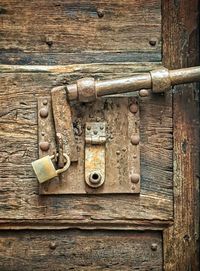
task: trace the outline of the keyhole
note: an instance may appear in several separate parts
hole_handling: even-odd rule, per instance
[[[99,184],[101,180],[101,178],[102,178],[100,173],[96,172],[94,172],[90,174],[89,179],[92,184]]]

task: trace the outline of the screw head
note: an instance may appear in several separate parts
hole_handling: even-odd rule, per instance
[[[138,105],[135,103],[134,103],[130,105],[129,109],[131,113],[137,113],[138,109]]]
[[[43,101],[43,105],[47,105],[48,103],[47,99],[46,99]]]
[[[48,116],[48,109],[44,107],[45,108],[41,108],[40,113],[40,117],[45,118]]]
[[[48,151],[50,146],[50,143],[45,141],[44,142],[40,142],[40,144],[39,145],[41,150],[44,151]]]
[[[131,182],[134,183],[138,183],[140,179],[140,175],[135,173],[131,174]]]
[[[104,15],[104,10],[102,9],[97,9],[97,14],[99,18],[102,18]]]
[[[56,249],[57,246],[55,242],[50,242],[49,247],[49,248],[53,250]]]
[[[137,135],[135,135],[131,137],[131,143],[134,145],[138,145],[140,140],[140,137]]]
[[[152,38],[149,40],[149,44],[152,46],[156,46],[157,42],[157,39],[156,38]]]
[[[143,89],[139,91],[139,94],[141,97],[145,97],[149,96],[149,91],[147,89]]]
[[[152,243],[151,246],[151,250],[156,251],[158,246],[157,245],[156,243]]]

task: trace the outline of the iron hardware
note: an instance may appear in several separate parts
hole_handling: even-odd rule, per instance
[[[97,98],[107,95],[115,94],[119,94],[131,92],[138,91],[142,89],[152,89],[152,92],[157,93],[164,92],[170,90],[172,86],[187,83],[200,81],[200,67],[192,67],[188,68],[173,70],[169,70],[165,68],[161,68],[156,70],[151,71],[148,73],[143,73],[123,78],[108,80],[96,81],[92,78],[83,78],[77,81],[77,83],[69,85],[66,88],[67,94],[69,101],[77,100],[81,102],[89,102],[93,101]]]
[[[140,96],[147,96],[150,89],[155,93],[166,92],[176,85],[187,83],[200,81],[200,67],[196,67],[174,70],[169,70],[163,67],[146,73],[136,74],[130,77],[108,80],[96,80],[93,78],[82,78],[75,83],[70,85],[53,88],[51,92],[51,98],[47,97],[42,99],[38,99],[39,147],[39,156],[43,157],[32,164],[40,183],[57,176],[64,169],[69,167],[63,164],[65,159],[72,162],[70,167],[66,174],[59,180],[65,180],[61,186],[57,182],[47,187],[41,189],[42,193],[61,193],[59,194],[77,193],[81,194],[88,193],[140,193],[140,151],[139,120],[139,110],[137,98],[127,98],[127,97],[115,98],[109,95],[119,95],[131,92],[140,91]],[[112,167],[112,162],[119,163],[125,159],[124,163],[128,166],[121,176],[119,166],[118,179],[106,170],[106,158],[110,167]],[[119,113],[118,125],[123,127],[120,133],[111,129],[116,121],[112,116]],[[58,153],[58,158],[57,165],[60,170],[56,171],[51,160],[52,157],[45,154]],[[76,103],[69,104],[74,101],[77,101],[90,104],[81,112],[81,107]],[[77,175],[77,185],[74,184],[74,172],[79,164],[79,175]],[[113,139],[116,135],[122,146],[117,146]],[[80,150],[84,155],[84,162],[80,159],[79,154]],[[51,170],[49,172],[45,171],[45,162]],[[95,111],[94,116],[89,114],[90,110]],[[84,176],[85,182],[79,179],[79,176]],[[84,137],[81,137],[83,129],[84,124]],[[94,103],[93,107],[90,107],[92,101]],[[115,103],[116,106],[107,106]],[[106,113],[104,108],[109,108]],[[87,107],[92,109],[87,111]],[[124,119],[120,123],[120,118]],[[74,114],[76,118],[74,123]],[[100,97],[104,98],[99,101]],[[120,136],[123,140],[119,140]],[[115,151],[116,157],[113,155]]]
[[[95,188],[99,187],[104,184],[105,178],[105,154],[106,132],[106,123],[104,122],[88,122],[90,123],[86,123],[85,132],[85,180],[88,186]]]

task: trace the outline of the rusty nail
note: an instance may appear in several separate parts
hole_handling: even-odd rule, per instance
[[[139,136],[137,135],[135,135],[131,137],[131,143],[134,145],[138,145],[140,140]]]
[[[48,103],[49,102],[45,99],[43,102],[43,105],[47,105]]]
[[[151,246],[151,250],[156,251],[157,249],[157,244],[156,243],[152,243]]]
[[[50,242],[49,247],[49,248],[53,250],[56,249],[57,246],[55,242]]]
[[[48,112],[47,108],[41,108],[40,113],[40,117],[45,118],[48,116]]]
[[[152,46],[155,46],[157,43],[157,39],[156,38],[152,38],[149,40],[149,44]]]
[[[99,18],[102,18],[104,15],[104,10],[102,9],[97,9],[97,14]]]
[[[48,151],[50,146],[49,142],[47,142],[43,141],[45,142],[40,142],[40,144],[39,145],[41,150],[44,151]]]
[[[129,107],[131,113],[137,113],[138,109],[138,105],[135,103],[134,103],[130,105],[130,109]]]
[[[131,176],[131,182],[134,183],[138,183],[140,179],[140,178],[139,174],[137,174],[133,173]]]
[[[139,95],[142,97],[147,97],[149,95],[149,91],[147,89],[143,89],[139,91]]]

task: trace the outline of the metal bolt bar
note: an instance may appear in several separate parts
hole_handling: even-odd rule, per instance
[[[93,78],[83,78],[77,81],[77,84],[71,84],[66,87],[67,93],[68,98],[70,101],[77,100],[84,102],[89,102],[93,101],[98,97],[114,94],[119,94],[137,91],[144,89],[152,89],[152,91],[158,93],[170,90],[171,86],[187,83],[200,81],[200,66],[196,67],[186,68],[174,70],[169,70],[163,67],[156,70],[151,71],[148,73],[143,73],[134,75],[130,77],[121,78],[117,79],[95,81]]]

